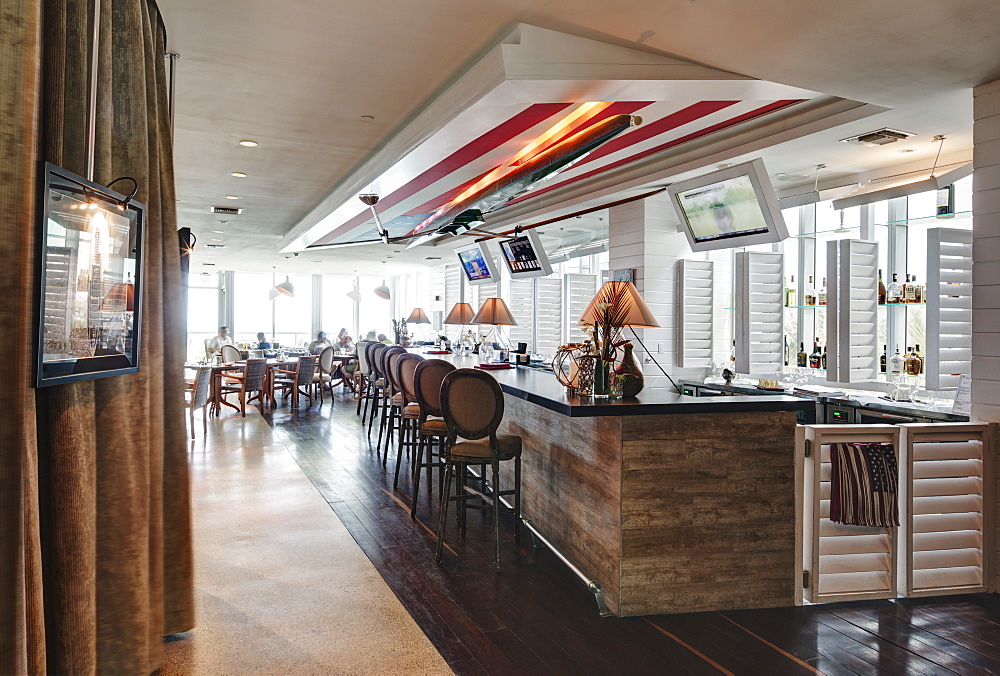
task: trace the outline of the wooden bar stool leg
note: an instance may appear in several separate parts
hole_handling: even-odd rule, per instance
[[[495,544],[495,568],[498,573],[500,570],[500,506],[499,483],[499,462],[495,457],[492,463],[493,497],[493,511]]]
[[[515,527],[515,543],[520,543],[520,529],[521,525],[520,510],[521,490],[520,492],[521,476],[521,458],[519,456],[515,458],[514,479],[515,489],[513,507],[514,505]]]
[[[419,435],[416,454],[417,462],[413,470],[413,491],[411,507],[411,520],[415,520],[415,515],[419,492],[419,485],[421,469],[426,443],[426,437],[423,435]]]
[[[448,505],[451,480],[451,474],[455,469],[450,463],[446,468],[444,480],[444,491],[441,497],[439,521],[438,538],[435,555],[435,559],[437,563],[441,563],[443,552],[443,543],[446,526]]]
[[[458,464],[459,470],[458,481],[456,487],[456,493],[460,502],[456,509],[460,535],[464,540],[466,536],[467,509],[467,503],[465,487],[467,482],[468,466],[464,463]]]
[[[377,388],[373,388],[374,390],[372,398],[372,406],[371,415],[368,420],[368,436],[370,437],[372,433],[372,429],[375,418],[378,412],[377,409],[380,404],[380,400],[376,397],[378,393]]]
[[[402,457],[403,447],[405,443],[409,427],[408,420],[400,416],[401,423],[401,427],[397,442],[397,451],[396,464],[394,472],[394,478],[393,489],[398,491],[398,483],[400,466],[402,463]]]

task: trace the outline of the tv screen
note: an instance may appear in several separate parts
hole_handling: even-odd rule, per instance
[[[755,244],[779,242],[788,236],[773,189],[769,181],[762,161],[758,159],[695,178],[671,185],[668,191],[693,251],[749,246]]]
[[[522,235],[500,242],[502,256],[513,279],[547,276],[552,270],[537,233],[529,231]]]
[[[461,264],[467,280],[470,285],[496,283],[498,279],[492,257],[484,243],[482,243],[455,250]]]

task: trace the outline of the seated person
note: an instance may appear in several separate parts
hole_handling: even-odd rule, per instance
[[[370,341],[375,341],[376,339],[376,332],[373,330],[371,330],[367,332],[365,340]]]
[[[333,346],[328,339],[325,332],[319,331],[316,339],[309,344],[308,349],[311,354],[319,354],[327,347]]]
[[[350,350],[353,346],[353,339],[347,332],[346,328],[342,328],[338,334],[337,342],[335,346],[344,350]]]
[[[235,343],[231,336],[228,335],[228,326],[220,326],[218,334],[206,343],[206,350],[211,353],[215,353],[220,351],[223,345],[235,345]]]
[[[377,338],[378,342],[380,342],[384,344],[391,345],[392,343],[386,336],[384,333],[380,333]]]
[[[271,344],[266,338],[265,334],[262,332],[258,332],[257,337],[257,342],[256,349],[263,350],[271,350]]]

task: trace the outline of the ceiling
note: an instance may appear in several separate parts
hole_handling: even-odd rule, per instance
[[[971,156],[971,87],[1000,77],[1000,3],[990,0],[797,3],[778,0],[634,0],[617,5],[582,0],[465,2],[388,0],[358,4],[305,0],[283,2],[160,0],[171,51],[177,52],[175,162],[180,226],[191,227],[201,243],[225,244],[224,250],[197,249],[193,270],[215,261],[215,269],[266,270],[270,267],[331,274],[380,269],[386,259],[394,272],[436,263],[442,248],[369,246],[296,252],[316,240],[341,241],[361,236],[372,224],[335,218],[315,232],[316,225],[345,204],[361,215],[364,205],[350,203],[357,190],[374,188],[391,195],[390,177],[402,187],[496,127],[538,105],[600,100],[585,88],[576,98],[567,82],[612,80],[622,72],[571,77],[539,86],[550,74],[517,76],[531,82],[512,95],[495,82],[477,91],[467,78],[521,22],[602,44],[642,72],[685,64],[711,97],[689,89],[669,103],[661,92],[648,99],[633,91],[620,100],[646,101],[643,124],[616,139],[619,145],[688,106],[723,99],[766,106],[783,97],[725,96],[704,83],[716,79],[729,88],[748,90],[747,76],[781,88],[805,90],[808,102],[843,100],[871,104],[863,116],[784,122],[775,118],[769,130],[726,144],[723,131],[665,159],[645,160],[602,186],[589,179],[535,196],[486,220],[492,226],[531,221],[597,204],[725,162],[763,156],[777,190],[792,193],[813,182],[814,166],[822,162],[821,187],[844,184],[868,176],[930,166],[937,148],[933,134],[947,135],[943,163],[960,161]],[[546,118],[486,152],[470,154],[470,166],[453,178],[458,185],[503,161],[502,155],[546,124]],[[838,139],[884,126],[916,133],[912,139],[880,148],[847,145]],[[436,185],[441,191],[415,191],[396,203],[397,216],[414,215],[456,186]],[[595,215],[558,224],[584,242],[602,223]],[[213,205],[242,207],[240,216],[220,217],[209,213]],[[425,156],[404,172],[397,164],[423,147]],[[662,145],[670,140],[650,137],[633,149]],[[546,227],[547,242],[558,235],[558,226]],[[444,107],[457,90],[468,97]],[[238,145],[243,138],[259,142],[254,149]],[[680,88],[682,77],[659,75]],[[602,160],[588,157],[591,169]]]

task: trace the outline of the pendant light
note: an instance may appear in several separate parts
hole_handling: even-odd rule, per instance
[[[386,300],[389,300],[391,296],[389,287],[385,283],[385,277],[383,276],[382,284],[374,289],[374,293],[379,297]],[[385,275],[385,261],[382,261],[383,267],[383,275]]]
[[[277,284],[274,288],[279,292],[290,297],[294,297],[294,285],[291,283],[288,275],[286,275],[286,279],[284,282]]]

